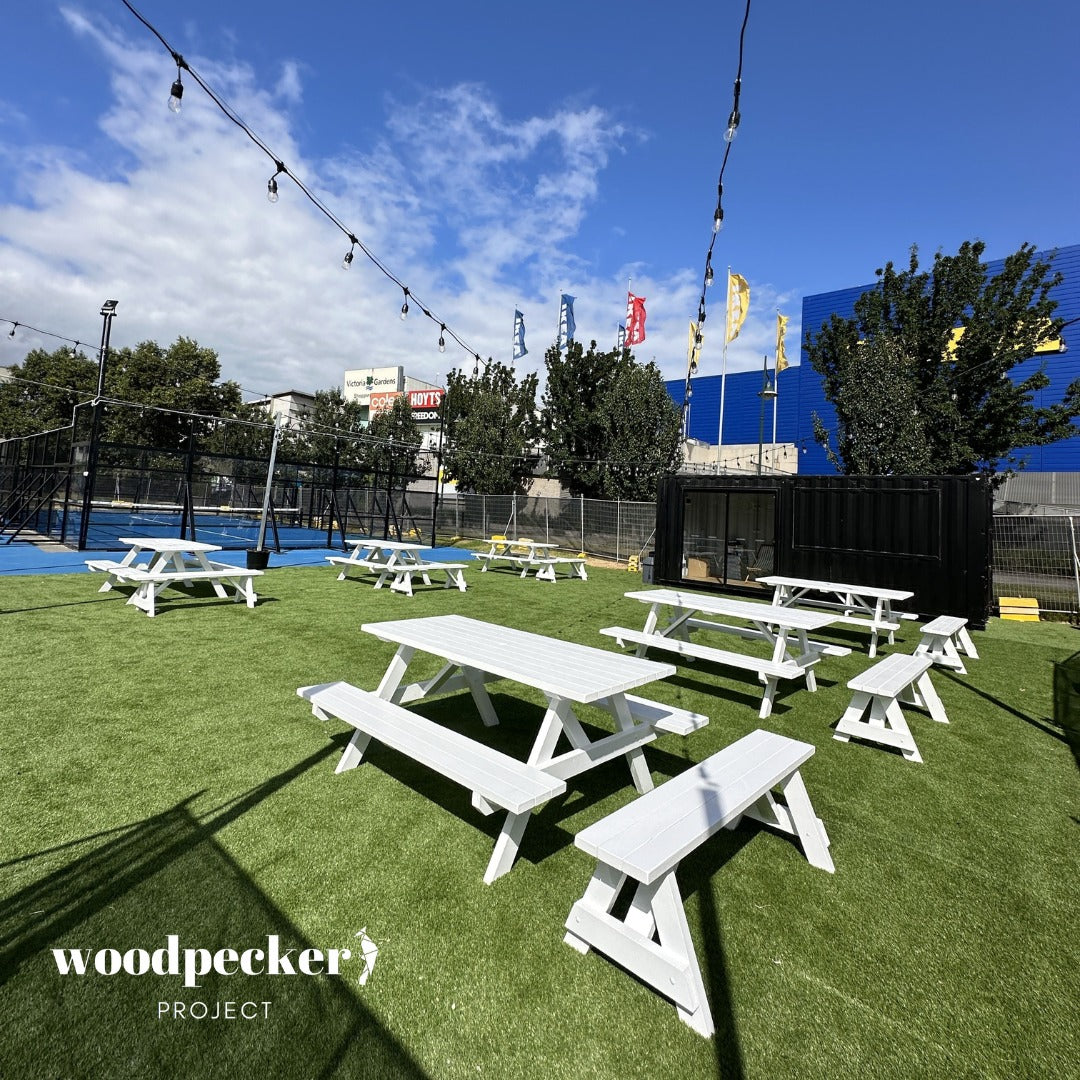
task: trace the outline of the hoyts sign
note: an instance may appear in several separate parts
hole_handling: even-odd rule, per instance
[[[413,419],[418,422],[439,420],[439,411],[444,394],[444,389],[418,389],[404,392],[408,398],[412,411]],[[373,417],[392,408],[395,399],[402,395],[398,392],[371,393],[369,403],[369,417]]]

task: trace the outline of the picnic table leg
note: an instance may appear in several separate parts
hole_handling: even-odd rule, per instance
[[[510,870],[517,855],[520,845],[531,811],[526,811],[521,813],[508,813],[496,842],[495,847],[484,876],[484,883],[490,884]]]
[[[376,695],[382,699],[399,704],[403,691],[400,685],[410,662],[415,652],[414,646],[400,645],[392,658],[376,691]]]
[[[957,638],[967,656],[973,659],[980,659],[972,639],[966,627],[966,626],[960,628],[957,634]]]
[[[549,704],[541,724],[537,738],[534,743],[527,760],[528,764],[543,768],[551,761],[560,736],[566,728],[568,714],[571,713],[569,702],[564,699],[549,697]]]
[[[637,791],[642,794],[653,789],[653,783],[644,754],[643,748],[639,746],[629,751],[625,756]],[[618,731],[625,731],[637,727],[624,694],[620,692],[609,699]]]
[[[357,728],[344,751],[335,770],[336,774],[350,770],[356,767],[361,763],[363,755],[370,741],[370,736]]]
[[[461,666],[461,673],[469,688],[484,725],[489,727],[498,725],[499,721],[485,687],[483,672],[471,667]]]

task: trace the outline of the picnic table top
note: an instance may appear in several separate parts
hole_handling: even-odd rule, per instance
[[[626,592],[624,597],[646,603],[662,604],[705,613],[744,619],[763,624],[777,625],[799,630],[817,630],[836,622],[836,616],[827,612],[811,611],[805,609],[786,607],[711,594],[667,589],[654,589]]]
[[[423,550],[431,546],[419,541],[398,541],[368,537],[360,538],[347,538],[346,543],[359,550],[368,549],[377,549],[402,552]]]
[[[856,595],[893,600],[904,600],[914,596],[913,591],[873,586],[851,584],[777,575],[771,575],[757,578],[758,582],[772,586],[782,586]]]
[[[676,666],[566,641],[458,615],[445,615],[363,624],[361,629],[383,640],[439,656],[456,665],[474,669],[534,687],[546,693],[581,703],[596,701],[676,674]]]
[[[172,537],[134,537],[126,538],[120,537],[119,542],[134,548],[162,553],[193,552],[209,552],[222,550],[222,546]]]

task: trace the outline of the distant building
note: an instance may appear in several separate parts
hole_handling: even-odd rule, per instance
[[[832,475],[838,472],[814,437],[813,417],[817,413],[827,429],[836,429],[835,410],[825,396],[822,380],[809,363],[803,347],[800,362],[781,372],[775,382],[777,397],[762,404],[763,374],[761,369],[728,374],[724,389],[723,448],[721,455],[723,471],[755,472],[760,437],[762,445],[763,472],[796,470],[801,473]],[[1064,280],[1050,295],[1057,301],[1055,316],[1068,322],[1057,351],[1037,355],[1013,368],[1010,378],[1020,382],[1044,366],[1051,385],[1035,394],[1035,403],[1043,407],[1062,400],[1068,384],[1080,377],[1080,337],[1076,325],[1080,318],[1080,244],[1038,253],[1041,258],[1054,253],[1053,270],[1062,272]],[[716,468],[721,376],[700,374],[693,379],[687,434],[691,440],[711,444],[711,454],[696,444],[690,468],[707,469],[709,459]],[[856,299],[876,286],[872,283],[803,298],[801,333],[816,335],[832,314],[845,318],[853,317]],[[1021,448],[1016,452],[1027,461],[1025,472],[1080,473],[1080,427],[1075,436],[1041,447]],[[682,406],[685,383],[682,378],[665,383],[672,398]],[[1004,260],[987,262],[990,277],[1003,270]],[[774,442],[773,408],[776,418]]]
[[[284,427],[297,427],[302,419],[306,417],[314,406],[315,396],[298,390],[289,390],[252,401],[252,405],[266,409],[272,419],[280,415],[284,418],[282,422]]]

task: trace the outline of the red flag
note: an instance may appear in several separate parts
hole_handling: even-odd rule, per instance
[[[644,297],[638,297],[628,292],[626,324],[626,334],[624,345],[628,347],[639,344],[645,340],[645,326],[646,314]]]

